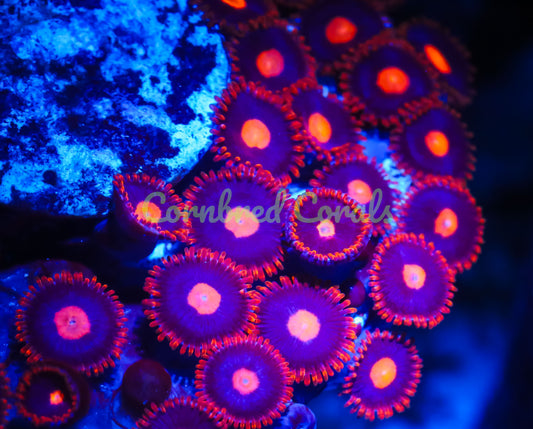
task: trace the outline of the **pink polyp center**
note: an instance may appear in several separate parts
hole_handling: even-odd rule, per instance
[[[380,359],[374,363],[371,369],[370,377],[374,386],[379,389],[383,389],[389,386],[395,380],[397,373],[397,368],[395,363],[391,358],[386,357]]]
[[[349,182],[348,185],[348,192],[349,196],[355,200],[360,204],[366,204],[370,202],[372,198],[372,191],[368,184],[361,180],[356,179]]]
[[[306,342],[315,339],[318,335],[320,331],[320,323],[318,318],[312,313],[306,310],[299,310],[289,318],[287,325],[288,330],[292,336],[304,342]]]
[[[282,73],[284,69],[284,59],[282,55],[277,49],[272,49],[261,52],[256,59],[256,66],[259,71],[263,77],[267,78],[276,77]]]
[[[420,266],[415,264],[404,264],[402,273],[404,282],[408,288],[417,290],[423,287],[425,283],[426,277],[426,273],[424,269]]]
[[[257,232],[259,228],[259,222],[256,216],[248,209],[241,207],[237,207],[230,210],[227,215],[225,221],[225,228],[233,233],[236,238],[242,238],[251,236]]]
[[[135,215],[140,218],[148,222],[157,223],[161,219],[162,215],[160,208],[155,204],[151,202],[142,201],[137,204],[135,211]]]
[[[62,392],[59,390],[57,390],[52,392],[51,391],[49,401],[51,405],[58,405],[62,404],[64,400],[64,396]]]
[[[76,306],[69,306],[61,309],[54,314],[54,322],[58,333],[60,337],[66,340],[77,340],[90,333],[91,331],[91,325],[88,317],[84,310]]]
[[[444,208],[439,214],[435,220],[434,230],[436,234],[438,234],[445,238],[452,236],[456,231],[458,227],[458,220],[457,216],[454,211],[448,208]]]
[[[341,16],[337,16],[330,20],[326,27],[325,31],[325,35],[328,41],[333,44],[340,44],[349,42],[354,39],[357,33],[357,26],[351,21]]]
[[[249,370],[245,368],[240,368],[234,372],[232,378],[232,382],[233,388],[243,395],[247,395],[252,393],[257,390],[260,384],[257,374],[253,371]]]
[[[328,219],[325,220],[322,220],[317,226],[317,230],[321,238],[330,238],[335,236],[335,227],[332,221]]]
[[[197,283],[190,291],[187,297],[187,303],[197,311],[201,315],[209,315],[215,313],[219,308],[221,300],[221,296],[216,289],[205,283]]]

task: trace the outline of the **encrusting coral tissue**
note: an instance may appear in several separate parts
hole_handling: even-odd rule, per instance
[[[51,245],[53,259],[12,267],[0,293],[7,323],[1,338],[9,346],[0,358],[0,428],[52,424],[80,428],[113,427],[162,428],[315,429],[322,426],[313,413],[313,402],[323,391],[335,391],[346,408],[347,427],[357,427],[357,419],[384,419],[407,410],[423,378],[422,361],[413,339],[405,337],[404,328],[435,328],[452,309],[456,276],[471,268],[482,250],[484,218],[468,188],[474,169],[472,136],[461,120],[461,110],[473,100],[473,71],[466,49],[438,23],[420,18],[395,25],[393,9],[400,2],[369,0],[92,0],[51,0],[47,2],[3,2],[0,6],[0,203],[16,210],[43,212],[60,222],[67,216],[95,220],[92,234]]]

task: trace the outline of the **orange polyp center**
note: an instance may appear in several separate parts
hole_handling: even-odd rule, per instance
[[[248,237],[256,233],[259,228],[259,222],[256,216],[252,212],[245,208],[241,207],[237,207],[230,210],[225,220],[225,228],[233,233],[236,238]]]
[[[425,270],[421,266],[414,264],[405,264],[403,268],[403,279],[405,283],[408,288],[417,290],[423,287],[425,283],[426,275]]]
[[[409,88],[410,82],[408,75],[402,70],[396,67],[389,67],[381,70],[378,74],[377,80],[377,84],[381,89],[384,92],[388,94],[403,94]]]
[[[455,233],[458,227],[458,220],[457,216],[454,211],[448,208],[445,208],[440,212],[435,221],[434,229],[435,233],[440,235],[445,238],[449,237]]]
[[[428,44],[424,46],[424,50],[427,57],[431,62],[441,73],[446,74],[452,73],[451,67],[444,56],[437,48],[432,45]]]
[[[50,404],[53,405],[58,405],[62,404],[64,400],[64,396],[62,392],[59,390],[57,390],[50,393]]]
[[[445,134],[439,131],[430,131],[425,137],[425,142],[427,147],[434,156],[441,157],[447,155],[449,148],[449,142]]]
[[[243,395],[247,395],[254,392],[258,388],[260,384],[259,380],[256,373],[245,368],[240,368],[234,372],[232,378],[232,382],[233,388]]]
[[[269,78],[279,76],[283,72],[284,68],[284,59],[282,55],[278,50],[273,48],[262,52],[257,56],[256,62],[256,66],[259,71],[264,78]]]
[[[379,389],[387,388],[395,380],[397,373],[397,368],[395,362],[391,359],[387,357],[382,358],[373,364],[370,373],[370,377],[374,386]]]
[[[147,220],[145,221],[156,223],[161,219],[162,214],[160,209],[155,203],[145,201],[141,201],[136,205],[135,215],[142,219]]]
[[[370,202],[372,198],[372,191],[368,184],[361,180],[356,179],[349,182],[348,185],[348,192],[349,196],[355,200],[360,204],[366,204]]]
[[[317,112],[310,115],[308,122],[308,127],[310,134],[314,137],[321,143],[326,143],[330,140],[332,133],[332,129],[330,124],[328,120],[320,113]]]
[[[334,44],[338,44],[350,42],[355,37],[357,32],[357,28],[355,24],[349,20],[341,16],[337,16],[330,20],[326,28],[325,33],[327,39],[330,43]]]
[[[327,219],[326,220],[322,220],[317,226],[318,234],[319,232],[320,237],[325,238],[330,238],[334,236],[335,236],[335,227],[331,220]]]
[[[268,128],[261,120],[255,119],[245,121],[241,129],[241,137],[246,145],[251,148],[263,149],[269,146],[271,138],[270,132]]]
[[[58,333],[60,337],[66,340],[77,340],[90,333],[91,331],[91,325],[88,317],[84,310],[76,306],[69,306],[63,308],[55,313],[54,317],[54,321]]]
[[[187,297],[187,303],[197,311],[201,315],[209,315],[215,313],[219,308],[221,300],[221,296],[216,289],[205,283],[197,283],[190,291]]]
[[[246,7],[247,5],[246,1],[244,0],[221,0],[222,2],[223,3],[232,7],[236,9],[242,9]]]
[[[312,313],[306,310],[299,310],[289,318],[287,325],[288,330],[292,336],[304,342],[310,341],[318,336],[320,329],[320,323],[317,317]]]

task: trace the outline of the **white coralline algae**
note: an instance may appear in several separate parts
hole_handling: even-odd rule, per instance
[[[92,216],[108,212],[113,174],[148,173],[169,182],[183,176],[194,166],[210,144],[210,106],[229,81],[229,66],[220,35],[202,25],[197,14],[189,10],[185,1],[161,0],[51,0],[46,3],[9,0],[0,4],[0,203],[61,215]]]

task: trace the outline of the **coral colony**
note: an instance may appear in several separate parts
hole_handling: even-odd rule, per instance
[[[345,418],[384,419],[407,410],[421,380],[422,362],[414,342],[402,333],[402,327],[433,328],[451,311],[456,275],[471,268],[481,250],[484,220],[467,186],[474,168],[473,146],[459,111],[472,100],[472,70],[466,50],[438,24],[422,18],[395,26],[387,15],[396,2],[364,0],[214,0],[117,2],[117,10],[104,1],[51,1],[70,20],[28,24],[20,33],[10,33],[21,21],[43,13],[35,6],[9,8],[10,49],[4,61],[19,70],[2,68],[2,136],[0,185],[3,203],[32,205],[49,213],[82,216],[109,213],[92,234],[73,246],[71,261],[51,261],[27,283],[12,318],[12,354],[0,368],[0,428],[9,427],[9,420],[26,419],[34,425],[90,424],[96,427],[179,428],[316,428],[318,423],[308,402],[325,389],[335,390],[353,415]],[[57,96],[46,105],[51,89],[32,99],[51,74],[55,75]],[[35,168],[50,183],[33,187],[27,160],[34,156]],[[116,35],[114,47],[102,38],[91,17]],[[25,105],[35,109],[24,125],[17,122]],[[213,72],[203,74],[197,86],[189,86],[203,66]],[[30,152],[49,149],[48,159]],[[57,59],[44,64],[45,51]],[[22,134],[18,144],[13,129]]]

